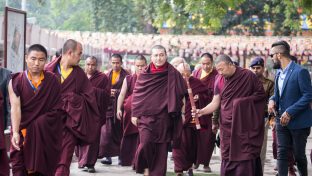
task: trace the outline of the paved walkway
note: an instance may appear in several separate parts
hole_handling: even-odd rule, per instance
[[[117,157],[113,158],[113,164],[109,166],[104,165],[100,163],[100,159],[96,164],[95,168],[97,172],[98,173],[91,174],[78,168],[77,161],[74,157],[73,162],[71,166],[71,175],[74,176],[90,176],[88,175],[97,176],[119,176],[123,175],[128,176],[138,176],[138,174],[134,173],[131,169],[131,167],[122,167],[117,165]],[[271,176],[275,175],[276,171],[273,170],[273,169],[275,165],[275,160],[273,159],[272,148],[272,141],[271,130],[269,130],[268,142],[267,145],[268,145],[266,158],[267,158],[265,162],[264,175],[267,176]],[[215,151],[215,153],[212,158],[210,165],[213,174],[219,174],[220,166],[220,157],[217,155],[218,151]],[[312,134],[310,134],[308,141],[306,153],[308,158],[308,165],[309,175],[312,175],[312,166],[310,158],[310,154],[312,147]],[[170,160],[171,153],[169,153],[168,162],[168,170],[169,172],[173,172],[173,161]],[[196,173],[203,173],[202,170],[202,164],[197,171],[196,169],[194,175],[196,176]],[[297,175],[299,175],[298,172]]]

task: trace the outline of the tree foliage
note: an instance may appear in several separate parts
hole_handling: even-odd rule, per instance
[[[35,18],[37,22],[40,26],[53,29],[68,30],[93,31],[112,32],[133,32],[156,33],[163,28],[168,28],[170,33],[177,34],[189,33],[194,34],[212,32],[216,34],[226,34],[234,30],[238,33],[243,33],[247,31],[252,35],[264,35],[266,25],[270,24],[275,35],[290,35],[301,31],[300,26],[300,14],[303,13],[309,15],[312,13],[312,5],[311,0],[117,0],[92,0],[88,1],[80,0],[27,0],[27,5],[28,17]],[[16,8],[20,8],[20,0],[10,0],[9,5]],[[0,0],[0,5],[4,6],[5,0]]]

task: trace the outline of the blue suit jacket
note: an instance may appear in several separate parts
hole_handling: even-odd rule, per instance
[[[288,129],[299,129],[308,127],[312,126],[312,93],[311,79],[308,70],[304,69],[292,61],[290,65],[282,87],[281,95],[279,95],[278,83],[279,73],[277,75],[275,79],[274,95],[269,99],[275,101],[277,110],[281,116],[285,111],[292,117],[288,125]],[[280,123],[278,116],[277,123]]]

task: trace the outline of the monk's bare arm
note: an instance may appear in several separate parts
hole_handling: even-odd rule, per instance
[[[14,91],[13,90],[12,83],[12,79],[9,83],[9,95],[11,106],[11,113],[12,127],[13,135],[11,141],[12,145],[15,149],[20,150],[19,145],[20,138],[19,131],[21,119],[21,106],[20,97],[17,97]]]
[[[117,117],[120,121],[121,120],[122,114],[121,108],[124,101],[124,99],[126,95],[127,89],[128,89],[127,86],[127,82],[125,78],[123,81],[122,87],[120,93],[118,97],[117,104]]]
[[[185,120],[185,110],[186,98],[184,97],[182,101],[183,101],[182,112],[181,111],[182,115],[182,120],[184,124]]]
[[[197,110],[198,116],[201,116],[206,114],[210,114],[217,110],[219,108],[221,100],[221,98],[219,94],[215,95],[214,95],[213,99],[207,106],[202,109]]]

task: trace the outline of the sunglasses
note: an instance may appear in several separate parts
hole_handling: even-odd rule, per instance
[[[272,59],[274,55],[277,54],[284,54],[282,53],[276,53],[272,54],[269,55]]]

